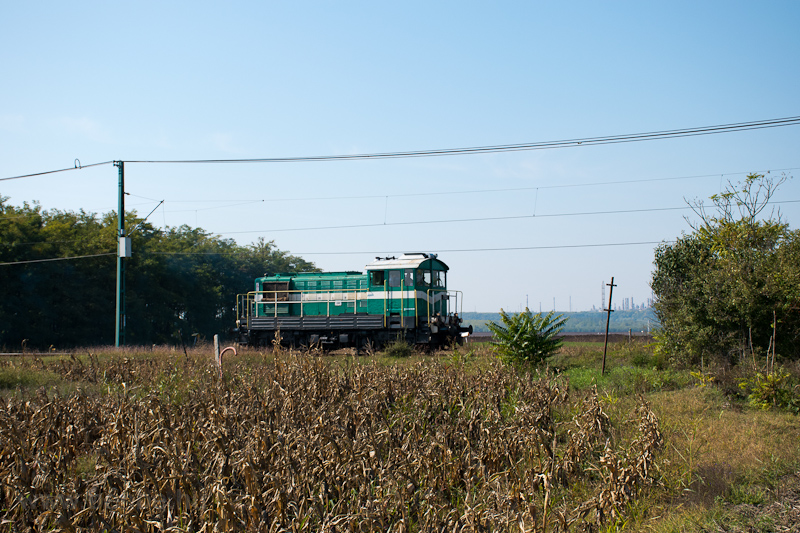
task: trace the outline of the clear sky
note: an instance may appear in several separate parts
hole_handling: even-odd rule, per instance
[[[800,115],[800,2],[675,1],[663,2],[458,2],[6,2],[0,11],[0,178],[113,160],[238,159],[373,153],[527,143],[709,126]],[[246,245],[261,237],[328,270],[360,270],[376,256],[413,251],[435,252],[451,267],[449,285],[464,292],[464,311],[519,310],[528,301],[531,309],[584,310],[600,306],[602,284],[615,276],[615,302],[629,296],[638,304],[649,298],[654,244],[690,230],[684,209],[687,199],[710,197],[726,183],[757,171],[795,175],[774,198],[786,202],[800,200],[800,125],[708,136],[560,149],[412,159],[258,164],[126,164],[127,207],[144,216],[165,199],[149,220],[157,226],[189,224]],[[109,165],[0,183],[0,192],[13,205],[37,201],[45,208],[105,213],[117,209],[117,171]],[[783,203],[780,211],[793,228],[800,227],[800,203]],[[584,214],[643,209],[636,213]]]

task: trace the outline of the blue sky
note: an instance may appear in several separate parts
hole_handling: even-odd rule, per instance
[[[698,127],[800,115],[799,2],[459,2],[147,2],[7,3],[0,17],[0,61],[5,75],[0,90],[0,178],[57,169],[112,160],[227,159],[352,154],[523,143]],[[247,245],[261,236],[327,270],[359,270],[375,256],[410,251],[436,252],[451,267],[450,286],[463,291],[465,311],[517,310],[528,301],[532,309],[582,310],[600,306],[601,285],[615,276],[615,300],[630,296],[638,304],[648,298],[654,245],[582,246],[671,240],[690,229],[682,210],[585,215],[575,213],[683,207],[686,199],[705,198],[754,171],[800,173],[800,126],[706,136],[601,146],[447,157],[339,162],[218,165],[126,164],[127,207],[143,215],[165,200],[149,219],[156,226],[188,224]],[[116,209],[117,173],[111,165],[0,183],[0,193],[14,205],[38,200],[43,207],[104,213]],[[800,183],[796,177],[778,190],[776,201],[800,200]],[[793,229],[800,225],[800,203],[785,203],[780,210]],[[366,225],[370,227],[308,230],[304,228]],[[441,221],[517,217],[505,220]]]

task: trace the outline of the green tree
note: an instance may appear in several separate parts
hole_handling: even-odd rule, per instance
[[[553,311],[546,314],[533,314],[527,307],[525,312],[510,315],[501,309],[500,314],[502,325],[492,322],[487,322],[487,327],[494,334],[493,346],[503,359],[509,362],[522,362],[538,365],[558,350],[563,342],[557,336],[562,330],[567,320],[561,315],[555,315]]]
[[[715,212],[709,215],[701,201],[692,204],[701,221],[691,234],[681,236],[675,243],[664,243],[655,250],[654,270],[651,286],[657,299],[654,306],[661,325],[657,337],[659,348],[677,364],[692,365],[699,363],[701,359],[722,358],[734,364],[744,356],[754,357],[777,343],[777,351],[787,357],[798,358],[797,342],[800,329],[797,310],[800,255],[800,233],[791,230],[773,211],[766,220],[760,216],[776,189],[786,179],[753,174],[736,186],[729,183],[723,194],[711,196]]]

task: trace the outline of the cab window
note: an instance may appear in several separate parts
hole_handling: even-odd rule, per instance
[[[370,284],[374,286],[383,286],[385,281],[384,271],[380,270],[374,270],[370,272]]]
[[[397,270],[390,270],[389,273],[389,278],[388,283],[389,287],[400,287],[401,271]]]

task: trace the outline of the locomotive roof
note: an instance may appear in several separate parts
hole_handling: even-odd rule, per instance
[[[361,272],[353,271],[343,271],[339,272],[306,272],[286,273],[266,274],[256,280],[263,280],[267,279],[276,280],[279,278],[283,278],[287,280],[299,278],[334,278],[339,277],[343,278],[360,275],[365,275]]]
[[[436,254],[418,253],[407,253],[398,257],[376,258],[376,260],[366,266],[366,270],[378,270],[408,268],[418,268],[424,264],[434,267],[437,270],[449,270],[448,266],[437,258]]]

